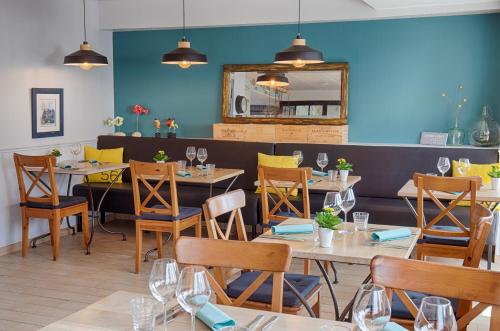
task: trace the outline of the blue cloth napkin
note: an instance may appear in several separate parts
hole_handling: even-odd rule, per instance
[[[329,175],[328,174],[327,172],[324,172],[316,170],[312,170],[312,175],[316,176],[320,176],[324,177]]]
[[[183,177],[189,178],[193,176],[192,175],[190,172],[184,171],[178,171],[177,174],[178,176]]]
[[[403,327],[396,323],[392,322],[388,322],[382,330],[383,331],[407,331],[407,329]]]
[[[235,326],[236,322],[225,313],[214,305],[209,302],[207,302],[201,310],[196,313],[196,317],[200,319],[204,323],[213,330],[216,331],[221,329],[225,327]]]
[[[202,165],[197,165],[196,168],[200,170],[205,170],[206,168],[206,166]]]
[[[312,179],[308,179],[307,183],[309,184],[307,185],[310,185],[314,184],[314,180]]]
[[[286,225],[272,226],[272,233],[275,234],[290,234],[309,233],[313,233],[314,229],[314,228],[313,224],[293,224],[291,225]]]
[[[411,236],[411,231],[407,228],[401,228],[397,229],[373,232],[371,235],[372,240],[381,242],[384,241],[398,239],[407,237]]]
[[[72,169],[73,167],[73,165],[69,163],[62,162],[61,161],[58,165],[59,168],[66,169]]]

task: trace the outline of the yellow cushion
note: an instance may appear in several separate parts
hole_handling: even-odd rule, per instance
[[[258,153],[258,165],[263,166],[279,168],[298,168],[298,156],[287,156],[269,155],[261,153]],[[290,196],[297,196],[298,190],[296,189],[291,192]],[[275,191],[271,188],[267,190],[270,193],[275,193]],[[280,192],[286,192],[286,188],[280,188]],[[256,193],[260,193],[260,188],[257,188]]]
[[[89,160],[94,160],[105,163],[105,162],[114,163],[123,163],[123,154],[124,148],[108,149],[99,149],[89,146],[84,146],[84,159],[88,161]],[[114,178],[119,175],[118,180],[117,178],[116,183],[122,183],[122,177],[120,174],[119,176],[120,170],[115,170],[89,175],[88,178],[89,182],[100,183],[108,183],[112,182]]]

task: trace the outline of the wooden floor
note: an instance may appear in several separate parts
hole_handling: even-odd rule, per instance
[[[81,235],[62,237],[60,258],[56,263],[51,260],[50,243],[43,243],[34,249],[30,249],[28,257],[24,258],[18,252],[0,257],[0,331],[36,330],[81,309],[94,302],[118,290],[149,293],[147,282],[152,262],[144,263],[141,275],[133,274],[135,246],[132,221],[115,221],[108,224],[110,228],[123,230],[129,234],[128,241],[121,241],[121,237],[97,232],[92,248],[92,255],[86,256],[81,246]],[[340,281],[335,287],[341,308],[351,299],[359,285],[368,273],[368,266],[336,264]],[[323,285],[321,303],[321,318],[333,318],[333,305],[327,288]],[[484,317],[476,320],[467,330],[487,330],[488,319]],[[148,234],[144,241],[145,249],[152,248],[155,243],[153,234]],[[293,262],[292,271],[302,272],[302,262],[297,260]],[[171,256],[171,241],[166,246],[167,256]],[[499,262],[493,267],[499,271]],[[319,274],[319,271],[313,268],[313,273]]]

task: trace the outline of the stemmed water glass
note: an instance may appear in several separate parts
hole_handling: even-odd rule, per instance
[[[340,230],[339,233],[347,233],[352,232],[347,229],[348,212],[354,207],[356,200],[355,195],[353,190],[352,188],[348,188],[348,189],[341,193],[342,198],[340,206],[343,212],[344,212],[344,216],[343,229]]]
[[[324,199],[323,208],[330,208],[332,209],[335,216],[339,214],[342,210],[341,206],[342,202],[342,197],[340,193],[338,192],[327,192]]]
[[[326,153],[319,153],[316,160],[317,164],[321,169],[321,172],[323,172],[324,166],[325,168],[328,164],[328,157]]]
[[[293,156],[297,158],[297,166],[299,167],[300,165],[303,161],[303,154],[301,150],[297,150],[293,151]]]
[[[458,162],[457,169],[461,176],[467,176],[470,167],[470,163],[469,159],[465,158],[460,158]]]
[[[178,270],[176,261],[172,259],[156,259],[154,262],[149,279],[149,288],[152,294],[159,302],[163,304],[164,315],[163,316],[163,330],[167,331],[167,303],[175,296],[178,279]]]
[[[78,160],[78,155],[81,153],[82,149],[82,147],[80,143],[77,143],[70,146],[70,152],[73,156],[73,166],[76,167],[78,163],[77,158]]]
[[[363,284],[357,293],[353,307],[353,313],[354,321],[361,331],[379,331],[384,329],[385,325],[390,321],[391,311],[390,303],[387,296],[385,287],[374,284]]]
[[[457,331],[457,323],[449,300],[441,297],[429,296],[431,297],[424,297],[422,301],[414,323],[414,330],[419,331]]]
[[[439,157],[438,164],[437,162],[437,167],[442,176],[450,169],[450,162],[449,158],[445,157]]]
[[[207,160],[208,156],[208,154],[206,148],[199,148],[197,152],[197,158],[198,160],[201,164],[203,167],[203,163]]]
[[[193,146],[188,146],[186,150],[186,156],[189,161],[190,161],[190,167],[192,170],[192,163],[193,161],[196,157],[196,148]]]
[[[207,276],[207,272],[205,268],[198,266],[187,266],[182,270],[176,291],[177,299],[179,303],[184,309],[186,311],[191,314],[191,331],[195,331],[195,317],[197,312],[202,309],[209,300],[211,293],[211,288]]]

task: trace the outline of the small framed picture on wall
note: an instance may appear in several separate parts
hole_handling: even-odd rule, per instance
[[[32,139],[60,136],[64,135],[64,115],[63,89],[57,88],[32,88],[31,92],[32,112]]]

